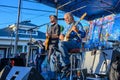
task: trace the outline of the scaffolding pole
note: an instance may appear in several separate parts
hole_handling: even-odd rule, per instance
[[[18,53],[17,52],[18,39],[18,33],[19,25],[20,17],[21,5],[21,0],[19,0],[18,5],[18,12],[17,21],[16,28],[15,41],[14,50],[14,54]]]

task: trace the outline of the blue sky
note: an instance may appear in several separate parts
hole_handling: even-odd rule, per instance
[[[56,9],[45,5],[37,2],[34,1],[36,0],[22,0],[21,9],[22,7],[20,17],[20,22],[23,21],[30,20],[31,22],[32,23],[38,25],[38,26],[49,22],[49,15],[54,14],[55,16],[56,12]],[[17,22],[18,10],[18,1],[20,0],[0,0],[0,28],[3,28],[8,26],[9,25],[13,24]],[[58,16],[59,14],[58,18],[63,18],[65,12],[63,12],[59,10]],[[46,30],[46,26],[43,26],[39,28],[39,30],[45,32]],[[60,20],[58,22],[59,24],[64,26],[66,25],[64,21]],[[77,20],[78,20],[78,18],[74,18]],[[23,9],[23,8],[27,8],[28,9]]]
[[[56,9],[45,5],[37,2],[34,1],[36,0],[22,0],[22,6],[21,4],[22,10],[21,8],[20,22],[23,21],[30,20],[31,22],[32,23],[38,25],[38,26],[49,22],[49,15],[54,14],[56,13]],[[13,24],[17,22],[18,10],[18,1],[20,0],[0,0],[0,29],[5,27],[9,27],[7,26]],[[120,20],[119,18],[115,20],[113,27],[115,29],[111,29],[114,31],[112,32],[116,32],[119,33],[120,32],[120,28],[118,27],[120,24],[119,22]],[[66,12],[63,12],[59,10],[58,17],[59,18],[63,18],[63,17],[65,13]],[[38,29],[41,31],[46,32],[46,26],[43,26]],[[58,23],[61,25],[66,26],[66,23],[63,21],[59,20]],[[81,23],[84,25],[89,25],[88,22],[82,21]],[[78,19],[79,21],[79,19],[75,17],[76,22]],[[22,8],[27,8],[25,9]],[[116,33],[115,34],[116,36]]]
[[[35,2],[36,1],[34,0],[33,0],[34,2],[30,2],[30,0],[22,0],[22,2],[21,7],[24,8],[28,8],[26,9],[21,9],[20,20],[20,21],[24,21],[29,20],[31,21],[31,23],[38,25],[38,26],[49,22],[49,15],[54,14],[56,13],[56,9],[51,7],[49,7],[43,4]],[[20,0],[0,0],[0,28],[3,28],[8,26],[9,25],[13,24],[17,22],[18,10],[18,1]],[[61,13],[58,13],[59,17],[59,18],[63,18],[64,12],[60,11],[59,12]],[[43,27],[39,28],[41,32],[42,30],[44,33],[45,29],[46,26],[42,26]],[[59,23],[64,25],[66,24],[62,21],[59,21]],[[32,9],[33,10],[28,10],[28,9]]]

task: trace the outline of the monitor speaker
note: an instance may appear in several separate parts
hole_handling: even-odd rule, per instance
[[[8,65],[6,66],[1,70],[0,75],[0,80],[5,80],[6,78],[6,77],[11,69],[11,66]]]
[[[12,68],[6,78],[6,80],[44,80],[44,78],[42,76],[35,68],[31,67],[21,67],[16,66],[12,67]]]

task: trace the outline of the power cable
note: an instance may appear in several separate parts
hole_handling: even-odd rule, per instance
[[[37,11],[46,12],[55,13],[55,11],[44,10],[36,9],[24,8],[20,8],[23,9],[28,10]],[[0,5],[0,7],[4,7],[13,8],[17,8],[18,10],[18,7],[5,5]]]

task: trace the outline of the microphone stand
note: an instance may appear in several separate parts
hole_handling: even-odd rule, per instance
[[[107,72],[108,67],[106,66],[108,65],[107,62],[107,57],[106,59],[107,54],[103,51],[104,49],[103,48],[105,47],[101,46],[103,47],[99,50],[101,50],[101,54],[103,54],[103,57],[105,61],[104,62],[105,66],[106,70],[105,72]],[[105,74],[97,74],[98,76],[102,78],[106,76],[108,74],[103,75]],[[104,67],[104,65],[102,66],[100,67]]]
[[[106,58],[107,54],[105,52],[101,52],[103,53],[103,55],[105,62],[106,68],[106,73],[108,68],[107,67],[107,59]]]
[[[28,46],[28,51],[26,59],[26,66],[28,66],[29,58],[30,58],[31,48],[32,36],[32,34],[33,30],[39,27],[41,27],[45,25],[51,23],[49,22],[44,24],[28,29],[27,31],[31,32],[30,33],[30,38],[29,42],[30,44]]]
[[[29,66],[29,60],[30,62],[29,58],[30,60],[31,51],[31,47],[32,43],[31,45],[32,41],[32,33],[34,28],[30,28],[28,31],[30,32],[30,39],[28,45],[28,52],[26,58],[26,67]],[[29,43],[30,43],[30,44],[29,45]]]

